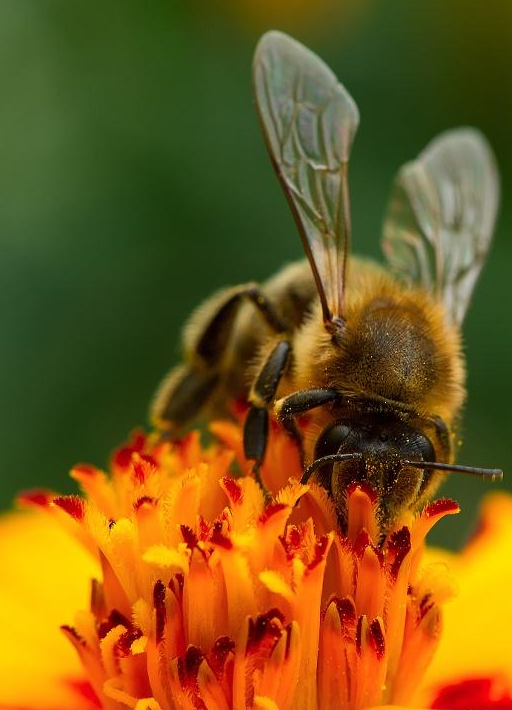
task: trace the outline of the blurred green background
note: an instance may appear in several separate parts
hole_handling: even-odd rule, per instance
[[[511,315],[512,129],[512,4],[507,0],[483,3],[468,0],[364,1],[236,0],[221,2],[71,2],[67,0],[0,0],[0,209],[1,367],[0,371],[2,464],[0,507],[7,508],[18,490],[40,485],[73,491],[66,472],[79,459],[106,466],[110,452],[136,424],[145,424],[148,401],[164,371],[178,358],[179,329],[192,308],[218,286],[265,277],[302,253],[298,235],[266,154],[252,107],[250,69],[252,52],[260,32],[274,26],[292,33],[323,55],[356,98],[363,119],[350,164],[355,251],[378,257],[380,222],[392,177],[399,164],[413,157],[439,131],[458,124],[475,124],[487,134],[498,156],[503,180],[502,209],[494,246],[464,327],[470,380],[461,463],[505,468],[507,487],[512,488],[511,383],[512,340]],[[478,480],[454,477],[442,491],[463,503],[463,514],[438,526],[436,542],[456,547],[470,532],[480,497],[490,488]]]

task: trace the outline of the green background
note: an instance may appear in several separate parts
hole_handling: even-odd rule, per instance
[[[360,105],[362,123],[352,156],[351,173],[355,251],[378,257],[380,223],[392,177],[399,164],[415,156],[435,133],[454,125],[473,124],[485,131],[498,155],[503,181],[502,209],[494,245],[464,327],[469,376],[461,463],[505,468],[505,487],[512,488],[511,377],[512,348],[510,271],[511,267],[512,177],[512,2],[435,1],[279,2],[262,6],[255,2],[97,2],[0,0],[0,121],[1,459],[0,506],[7,508],[17,490],[38,486],[73,491],[66,472],[79,459],[106,466],[111,449],[136,425],[146,423],[147,404],[161,376],[178,357],[179,328],[192,308],[218,286],[265,277],[302,253],[297,233],[265,152],[252,106],[250,72],[251,55],[260,32],[273,26],[296,34],[329,62]],[[442,492],[461,501],[464,514],[439,526],[435,542],[457,546],[472,528],[479,499],[490,488],[476,479],[453,477]]]

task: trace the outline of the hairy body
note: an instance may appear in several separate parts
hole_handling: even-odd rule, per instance
[[[244,450],[262,487],[260,468],[265,456],[271,415],[275,417],[297,443],[306,466],[301,481],[306,484],[312,477],[331,494],[342,528],[346,522],[346,492],[351,485],[367,484],[374,494],[383,533],[404,513],[418,508],[429,498],[446,472],[458,472],[501,479],[502,471],[453,464],[457,422],[465,394],[460,328],[491,241],[499,197],[499,179],[492,150],[483,136],[475,129],[461,128],[444,132],[397,172],[384,222],[382,244],[387,268],[350,256],[351,223],[348,178],[350,151],[359,123],[359,110],[349,93],[317,56],[289,37],[276,31],[265,34],[257,47],[252,71],[255,103],[269,155],[297,225],[307,260],[288,266],[263,285],[247,284],[218,292],[194,313],[183,333],[184,361],[163,381],[152,408],[154,422],[173,436],[203,413],[226,414],[232,400],[244,396],[250,404],[244,423]]]
[[[452,462],[454,452],[454,425],[464,399],[464,368],[458,329],[446,320],[442,305],[420,289],[411,289],[399,284],[381,267],[371,261],[352,258],[347,273],[344,328],[332,335],[323,327],[321,306],[308,262],[304,260],[287,266],[259,288],[253,284],[224,289],[211,297],[193,313],[183,332],[184,362],[169,374],[162,384],[153,403],[152,412],[157,425],[175,432],[202,416],[230,416],[229,405],[236,399],[246,399],[257,407],[274,409],[279,417],[281,403],[297,391],[336,390],[340,395],[339,400],[310,410],[303,445],[305,463],[312,463],[322,432],[334,421],[352,422],[369,432],[377,426],[380,437],[386,420],[393,431],[398,425],[426,432],[433,445],[437,462]],[[289,342],[290,352],[270,402],[265,402],[255,385],[276,344]],[[401,472],[403,497],[416,499],[417,507],[433,493],[443,474],[431,472],[420,475],[412,471],[405,486],[405,472]],[[278,332],[251,299],[241,298],[236,308],[226,310],[225,305],[244,289],[256,289],[267,301],[283,329]],[[324,478],[324,484],[334,496],[342,497],[345,483],[353,473],[353,464],[336,465],[336,485],[330,472]],[[371,473],[373,485],[382,489],[391,484],[375,462]],[[184,410],[174,395],[183,381],[188,382],[189,395]],[[437,421],[443,421],[443,431],[449,431],[448,440],[438,432]],[[204,338],[209,338],[208,357],[204,357]],[[210,338],[211,323],[215,323],[215,331]]]

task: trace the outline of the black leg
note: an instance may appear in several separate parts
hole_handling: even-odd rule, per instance
[[[254,461],[254,472],[258,482],[262,487],[268,499],[269,495],[261,479],[260,468],[264,458],[268,440],[269,420],[268,409],[272,402],[280,381],[288,364],[291,350],[290,343],[284,340],[277,343],[266,360],[251,390],[249,399],[252,403],[244,427],[244,452],[247,459]]]
[[[269,422],[268,411],[265,409],[257,407],[253,405],[249,410],[244,426],[244,454],[247,459],[255,461],[256,465],[260,465],[262,463],[265,453],[268,437]]]
[[[256,380],[251,389],[249,397],[250,401],[257,407],[262,408],[267,408],[272,401],[282,376],[288,363],[291,347],[289,342],[282,340],[277,343],[266,360]]]
[[[278,420],[286,430],[299,447],[302,467],[304,467],[304,452],[302,444],[303,439],[302,434],[295,421],[295,417],[299,416],[305,412],[328,403],[339,400],[341,396],[337,390],[325,388],[316,388],[318,389],[300,390],[276,402],[274,407]]]
[[[263,491],[266,502],[270,502],[271,496],[261,477],[261,465],[263,461],[266,449],[268,439],[269,419],[268,410],[252,406],[249,411],[244,426],[244,452],[247,459],[254,461],[253,466],[253,473],[257,482]]]
[[[275,403],[275,410],[278,420],[284,425],[291,420],[310,410],[320,406],[341,400],[342,396],[337,390],[326,388],[315,388],[317,389],[300,390],[280,400]]]
[[[219,374],[214,371],[204,373],[196,370],[192,370],[185,366],[180,366],[172,371],[165,382],[166,392],[159,392],[157,397],[166,394],[162,399],[162,405],[155,404],[154,410],[159,410],[156,419],[156,423],[163,428],[178,429],[197,416],[213,391],[219,379]]]
[[[244,300],[248,300],[253,303],[268,325],[276,333],[287,332],[287,325],[278,316],[274,307],[271,303],[256,285],[250,284],[233,288],[226,293],[226,297],[201,334],[195,346],[196,353],[205,365],[212,366],[218,363],[224,353],[239,307]]]
[[[222,373],[222,362],[241,303],[248,300],[255,306],[271,330],[277,333],[286,332],[288,327],[278,316],[274,307],[255,284],[247,284],[229,289],[205,303],[192,319],[190,331],[199,334],[190,340],[185,336],[185,349],[189,352],[188,361],[171,372],[165,379],[156,393],[151,409],[151,418],[158,427],[172,431],[188,424],[196,418],[214,393]]]

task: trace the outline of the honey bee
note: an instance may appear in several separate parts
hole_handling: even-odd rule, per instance
[[[347,163],[360,118],[356,104],[323,61],[298,42],[275,30],[263,36],[256,50],[253,67],[254,98],[268,152],[296,222],[307,259],[288,266],[261,286],[251,283],[222,290],[197,309],[183,332],[184,360],[162,383],[152,405],[152,419],[172,436],[205,412],[222,413],[226,402],[244,396],[250,404],[244,427],[244,449],[257,474],[264,459],[271,413],[299,444],[305,466],[303,482],[314,479],[328,490],[344,527],[346,490],[352,482],[367,482],[375,492],[383,532],[406,510],[416,510],[434,493],[445,473],[456,471],[499,479],[502,471],[454,465],[457,425],[465,394],[465,366],[461,346],[460,327],[490,244],[499,201],[499,179],[494,157],[486,140],[476,129],[460,128],[442,133],[413,161],[402,166],[395,179],[384,224],[382,245],[388,268],[349,255],[351,227]],[[296,419],[307,412],[310,423],[304,436]]]

